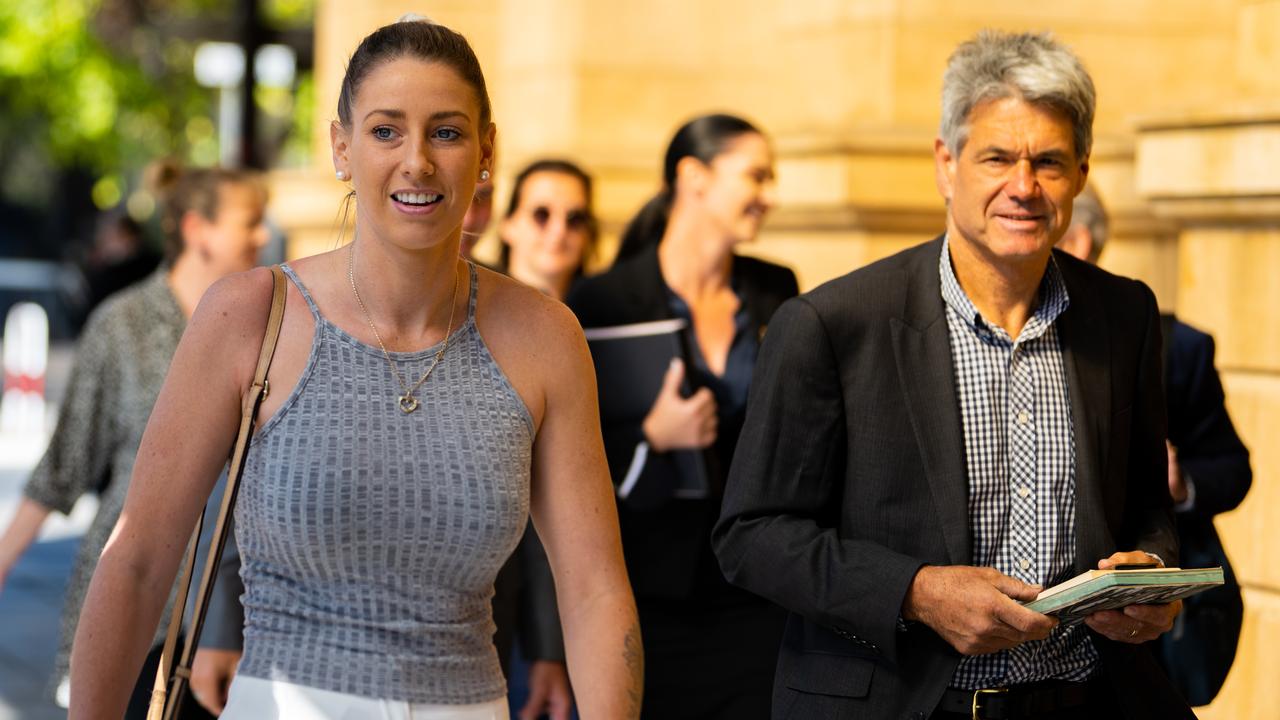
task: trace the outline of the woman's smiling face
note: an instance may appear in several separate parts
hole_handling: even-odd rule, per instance
[[[336,169],[348,172],[356,194],[358,212],[357,225],[360,232],[408,249],[428,248],[447,241],[457,242],[462,220],[474,195],[480,172],[492,163],[494,126],[481,127],[481,109],[475,90],[449,65],[406,56],[380,63],[362,80],[354,97],[349,127],[335,121],[330,132]]]

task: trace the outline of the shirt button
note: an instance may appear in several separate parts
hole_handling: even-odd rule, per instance
[[[1023,558],[1019,562],[1021,569],[1025,570],[1029,569],[1031,564],[1028,559]]]
[[[1028,497],[1030,493],[1030,489],[1026,486],[1018,487],[1017,493],[1020,497],[1024,498]]]
[[[1017,417],[1017,421],[1019,425],[1026,425],[1028,422],[1030,417],[1028,412],[1024,410],[1018,412]]]

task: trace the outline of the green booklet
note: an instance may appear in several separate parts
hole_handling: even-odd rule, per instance
[[[1199,569],[1158,568],[1091,570],[1041,592],[1034,601],[1024,604],[1031,610],[1056,617],[1063,623],[1076,622],[1097,611],[1120,608],[1135,604],[1165,604],[1223,584],[1222,567]]]

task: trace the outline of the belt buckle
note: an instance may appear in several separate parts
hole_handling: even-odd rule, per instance
[[[981,706],[980,699],[985,695],[998,695],[1008,693],[1008,687],[1000,688],[978,689],[974,691],[972,700],[971,711],[971,716],[972,720],[982,720],[980,714]]]

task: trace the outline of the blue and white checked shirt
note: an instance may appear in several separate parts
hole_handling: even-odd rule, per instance
[[[1047,587],[1072,577],[1075,551],[1075,452],[1068,387],[1063,354],[1055,323],[1070,301],[1057,264],[1051,258],[1040,286],[1035,310],[1015,340],[998,326],[986,323],[960,286],[950,263],[949,239],[944,239],[939,266],[964,435],[968,483],[968,514],[973,536],[973,565],[991,567],[1025,582]],[[967,689],[1002,686],[1048,679],[1085,680],[1092,673],[1098,655],[1083,625],[1056,628],[1049,638],[996,653],[962,659],[950,685]]]

